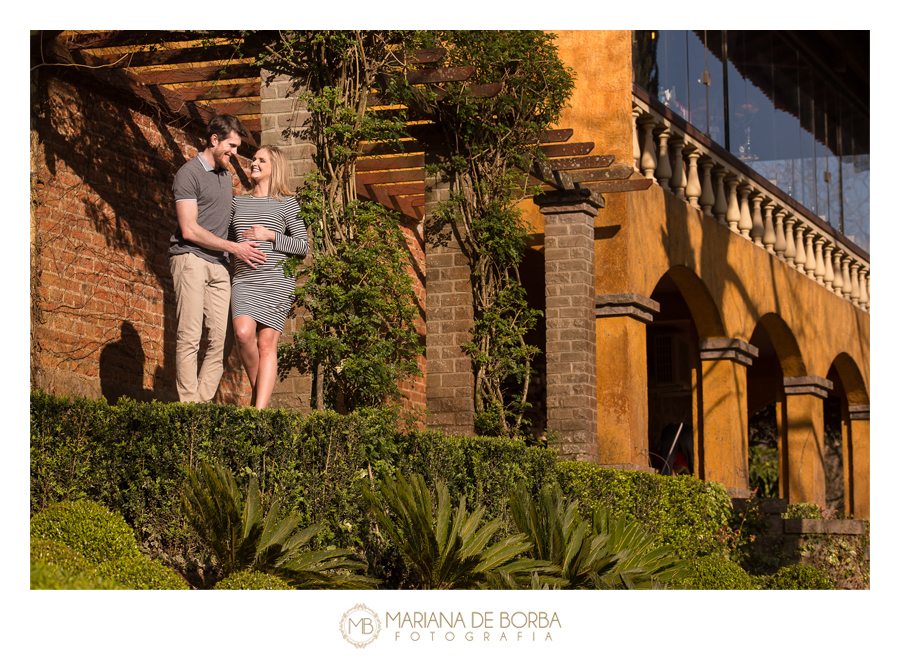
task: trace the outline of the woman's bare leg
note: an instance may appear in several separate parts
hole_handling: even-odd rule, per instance
[[[240,358],[252,388],[251,405],[255,405],[257,396],[257,381],[260,362],[260,356],[257,341],[257,322],[250,317],[241,315],[234,318],[233,322],[234,330],[234,337],[237,344]]]
[[[257,335],[258,353],[258,371],[256,385],[255,405],[257,409],[264,409],[270,401],[277,375],[277,349],[280,332],[267,326],[260,324]]]

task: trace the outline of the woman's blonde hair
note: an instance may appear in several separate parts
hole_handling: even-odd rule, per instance
[[[280,201],[282,196],[290,197],[293,196],[289,188],[288,181],[288,167],[286,158],[282,151],[276,146],[262,146],[257,151],[257,155],[260,151],[265,150],[269,152],[272,171],[269,183],[269,196],[270,196]],[[251,179],[252,185],[251,189],[255,189],[257,182]]]

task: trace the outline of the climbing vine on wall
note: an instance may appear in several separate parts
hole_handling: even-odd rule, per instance
[[[476,429],[479,433],[509,435],[522,432],[533,360],[540,351],[525,341],[526,334],[535,326],[541,313],[528,305],[519,272],[529,230],[516,203],[525,196],[540,191],[526,188],[526,173],[535,160],[545,159],[538,147],[536,136],[556,123],[574,87],[574,73],[558,59],[553,35],[538,31],[443,31],[428,33],[425,45],[446,47],[447,54],[441,66],[474,66],[475,72],[465,83],[445,83],[441,95],[424,91],[417,103],[427,108],[439,126],[448,157],[432,171],[450,180],[451,198],[439,206],[427,231],[431,240],[442,244],[455,232],[472,272],[474,323],[473,339],[462,347],[471,356],[475,378]],[[500,93],[486,98],[473,98],[472,85],[498,84]]]
[[[405,118],[402,111],[387,114],[367,111],[370,92],[377,88],[386,95],[405,85],[403,47],[411,33],[399,31],[279,31],[277,38],[266,41],[258,63],[268,71],[289,75],[293,89],[310,114],[299,135],[314,145],[316,172],[308,176],[299,196],[302,216],[312,235],[313,257],[309,265],[295,258],[287,264],[291,274],[300,277],[299,300],[309,314],[289,345],[280,346],[279,365],[283,373],[293,367],[317,373],[317,407],[354,409],[400,399],[400,381],[421,374],[416,359],[423,351],[416,328],[416,298],[409,273],[405,239],[395,214],[379,204],[358,200],[355,186],[356,164],[363,142],[399,140],[405,133]],[[268,38],[268,35],[245,35],[249,38]]]

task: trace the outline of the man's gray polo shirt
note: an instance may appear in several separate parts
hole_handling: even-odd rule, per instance
[[[175,201],[196,200],[198,209],[198,225],[220,238],[227,240],[231,216],[232,192],[232,175],[230,171],[212,167],[199,155],[180,168],[175,177],[173,187]],[[170,256],[187,253],[192,253],[210,262],[228,265],[228,253],[206,249],[184,238],[179,226],[171,238],[168,252]]]

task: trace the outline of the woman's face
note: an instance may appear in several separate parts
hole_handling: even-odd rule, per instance
[[[258,183],[262,181],[267,180],[271,177],[272,170],[271,155],[267,149],[259,149],[255,155],[251,163],[250,177]]]

